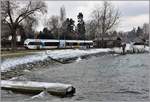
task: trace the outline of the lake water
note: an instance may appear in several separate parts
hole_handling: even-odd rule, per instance
[[[150,55],[148,54],[135,54],[131,55],[129,54],[121,56],[122,55],[109,55],[111,54],[107,55],[85,59],[72,63],[59,65],[60,66],[49,66],[46,68],[39,70],[40,69],[30,72],[26,72],[22,77],[28,80],[37,81],[56,82],[60,82],[64,83],[71,84],[76,88],[76,92],[74,96],[72,97],[61,98],[49,95],[46,95],[42,97],[32,99],[32,95],[28,95],[18,94],[2,90],[1,92],[2,96],[2,101],[13,101],[17,102],[28,101],[53,102],[93,102],[97,101],[110,102],[120,102],[124,101],[131,102],[143,102],[150,101],[149,96],[150,96],[149,91],[149,86],[150,59]]]

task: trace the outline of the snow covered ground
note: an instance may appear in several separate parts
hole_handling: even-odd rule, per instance
[[[1,67],[1,71],[4,72],[10,70],[11,68],[16,66],[17,65],[25,64],[28,63],[37,61],[41,61],[48,58],[48,56],[52,57],[54,59],[68,58],[79,57],[84,55],[95,54],[95,53],[108,52],[112,50],[110,49],[91,49],[87,50],[73,49],[67,49],[63,50],[48,50],[37,53],[34,55],[29,55],[21,57],[12,58],[8,58],[3,61],[2,60]]]
[[[106,48],[108,49],[91,49],[85,50],[75,49],[61,50],[57,50],[53,51],[51,50],[47,50],[46,54],[51,57],[55,59],[66,58],[80,57],[80,56],[92,54],[106,52],[108,52],[112,50],[110,49]]]
[[[48,58],[49,57],[53,58],[54,59],[64,59],[78,57],[86,55],[94,54],[98,53],[109,52],[121,53],[122,51],[122,49],[120,48],[111,48],[113,49],[107,48],[101,48],[97,49],[89,49],[85,50],[79,49],[72,49],[56,50],[50,50],[42,51],[33,55],[29,55],[21,57],[11,58],[4,59],[1,63],[1,71],[4,72],[10,70],[11,68],[16,66],[17,65],[25,64],[28,63],[38,61],[43,61],[43,60]],[[134,47],[129,44],[127,44],[126,48],[126,52],[127,51],[133,52],[133,48]],[[146,51],[149,51],[149,47],[142,48],[144,47],[140,46],[136,48],[136,50],[138,51],[140,50],[137,50],[138,49]],[[134,48],[135,50],[135,46]]]
[[[138,53],[149,52],[150,50],[150,48],[147,46],[142,45],[138,45],[126,44],[125,52],[130,53]],[[122,52],[122,48],[120,47],[121,48],[115,47],[117,48],[112,48],[112,50],[116,53],[121,53]]]
[[[8,58],[1,62],[1,72],[10,70],[11,67],[13,67],[17,65],[25,64],[26,63],[38,61],[46,59],[48,57],[45,55],[38,54],[36,55],[29,55],[21,57],[9,58]]]

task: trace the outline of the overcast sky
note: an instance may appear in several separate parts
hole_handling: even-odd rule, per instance
[[[119,10],[121,14],[120,20],[120,24],[118,26],[117,31],[128,31],[132,29],[134,28],[132,27],[142,26],[144,22],[145,23],[149,23],[149,1],[111,1],[112,5],[114,5],[114,7],[119,8]],[[66,11],[66,17],[73,18],[77,23],[77,16],[79,12],[81,12],[83,13],[85,22],[90,19],[92,10],[96,7],[99,6],[101,6],[103,1],[45,1],[47,5],[48,9],[48,13],[47,16],[43,16],[42,14],[42,19],[45,18],[49,17],[53,15],[60,15],[60,7],[64,6]],[[44,20],[40,20],[39,26],[37,28],[38,31],[43,29],[43,26],[44,28],[42,21]]]

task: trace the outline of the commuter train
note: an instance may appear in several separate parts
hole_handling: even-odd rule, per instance
[[[89,48],[93,47],[93,41],[91,40],[63,40],[49,39],[26,39],[24,42],[24,47],[28,49],[43,49],[58,48],[77,48],[84,47]]]

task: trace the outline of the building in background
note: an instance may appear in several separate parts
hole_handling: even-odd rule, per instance
[[[150,24],[146,23],[144,23],[143,26],[143,30],[144,34],[149,34],[150,30],[149,31],[150,27]]]
[[[8,49],[11,45],[12,36],[10,30],[9,26],[6,22],[2,21],[1,22],[1,44],[2,48],[7,48],[8,46]],[[16,38],[17,44],[20,45],[21,39],[21,33],[17,31],[18,32]]]
[[[146,44],[149,44],[150,46],[150,24],[146,23],[144,23],[143,26],[143,32],[146,39]]]
[[[10,35],[10,29],[8,25],[8,24],[3,21],[1,21],[1,40],[8,40],[8,36]]]
[[[98,47],[103,48],[101,47],[106,48],[118,47],[122,46],[121,45],[122,40],[120,36],[117,35],[117,32],[115,33],[110,34],[112,33],[108,33],[102,36],[98,37],[97,36],[94,40],[94,47],[97,47],[100,48]]]
[[[10,42],[8,38],[9,38],[10,34],[10,29],[7,23],[1,20],[1,47],[9,47],[10,46]]]

